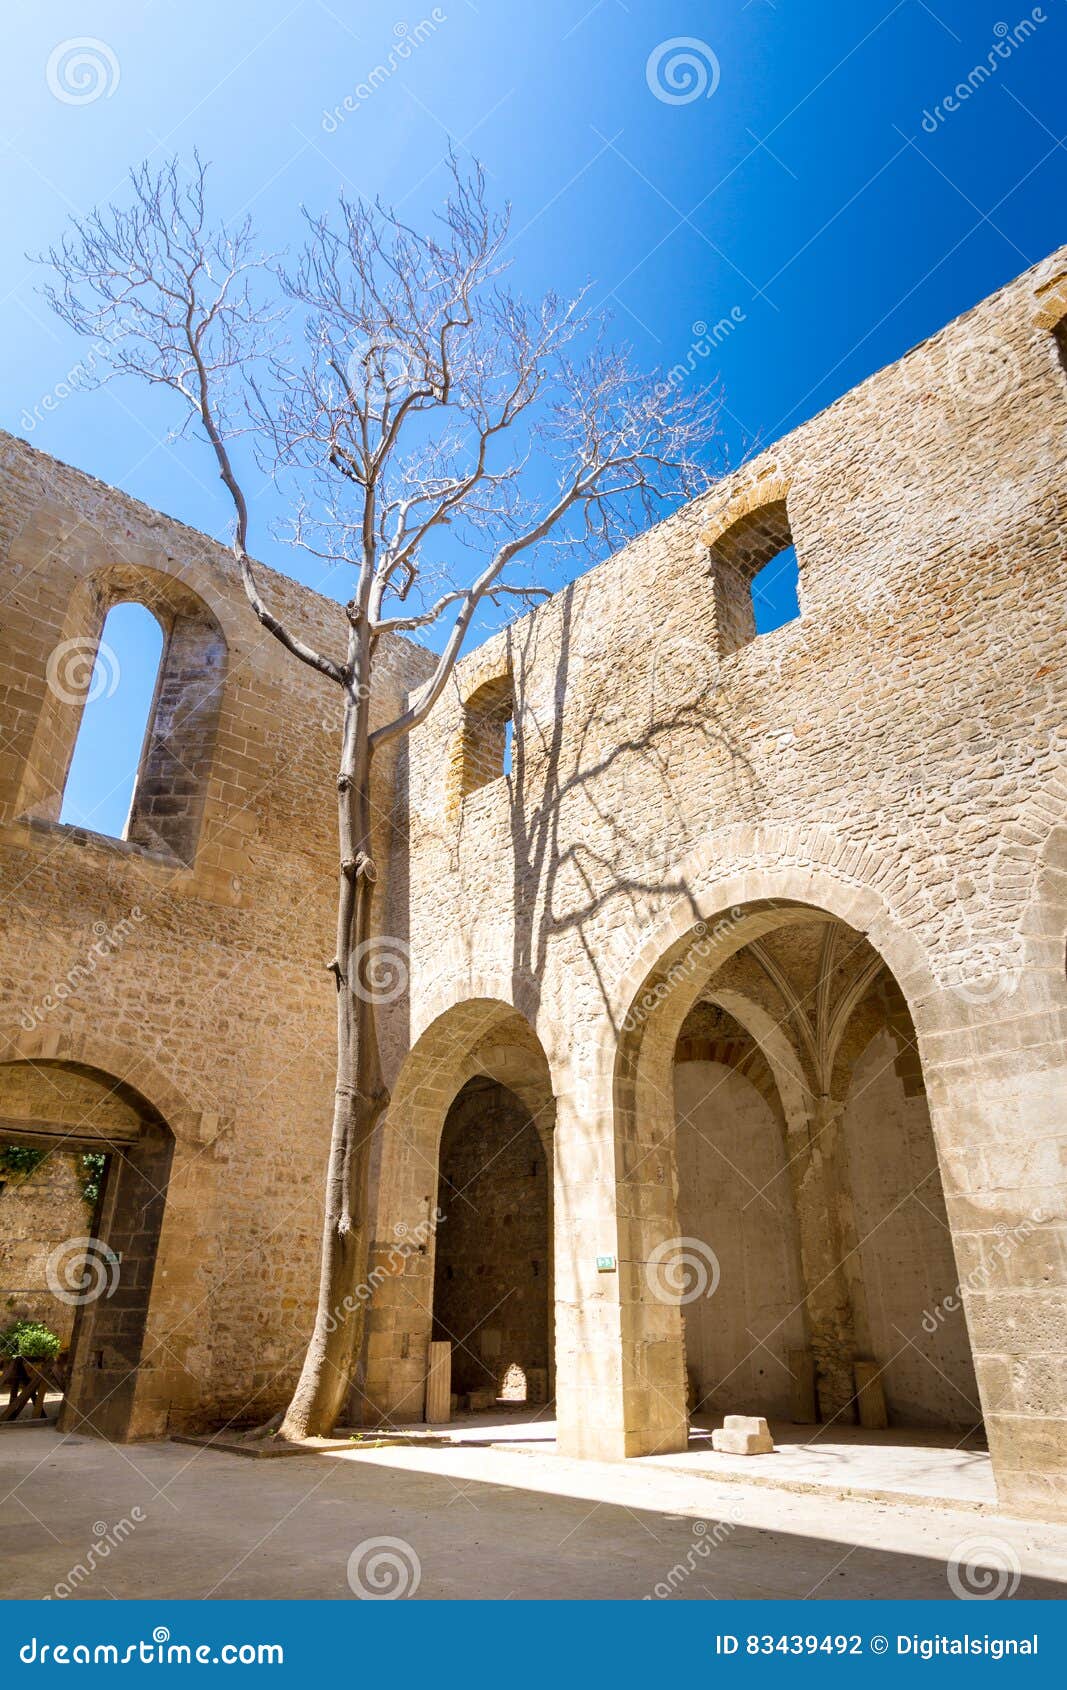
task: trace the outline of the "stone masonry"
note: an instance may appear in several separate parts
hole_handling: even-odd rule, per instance
[[[390,1101],[376,1156],[376,1287],[357,1387],[364,1412],[420,1419],[433,1314],[440,1136],[455,1098],[472,1081],[505,1087],[550,1154],[554,1360],[560,1448],[608,1459],[684,1447],[693,1358],[716,1369],[739,1292],[722,1270],[702,1320],[656,1276],[673,1245],[714,1245],[678,1176],[676,1069],[715,1134],[779,1134],[757,1159],[789,1219],[779,1280],[751,1318],[774,1302],[799,1405],[810,1369],[821,1416],[854,1414],[854,1365],[873,1356],[902,1415],[942,1414],[920,1364],[880,1352],[892,1325],[933,1334],[924,1352],[979,1402],[1003,1504],[1027,1513],[1067,1516],[1067,1128],[1064,1109],[1067,895],[1060,654],[1067,573],[1067,251],[1008,286],[474,652],[427,723],[379,770],[379,941],[396,968],[380,1014]],[[77,1336],[83,1413],[120,1437],[263,1417],[286,1400],[310,1321],[332,1072],[333,720],[330,686],[289,660],[253,619],[226,548],[5,436],[0,530],[3,564],[0,778],[0,1109],[5,1140],[124,1147],[151,1227],[128,1235],[136,1272],[122,1317]],[[97,641],[107,608],[125,597],[148,604],[165,628],[164,663],[127,841],[108,840],[56,821],[82,700],[64,677],[64,654]],[[798,556],[800,619],[755,638],[751,576],[790,542]],[[340,607],[264,570],[264,596],[318,641],[340,645]],[[426,653],[396,640],[378,709],[391,710],[428,670]],[[749,1261],[759,1228],[734,1230],[724,1260]],[[765,1412],[720,1380],[717,1411]],[[933,1219],[894,1219],[921,1194]],[[955,1301],[966,1316],[950,1333],[939,1312]]]

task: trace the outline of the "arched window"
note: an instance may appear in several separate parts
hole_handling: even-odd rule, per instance
[[[720,655],[726,655],[739,649],[754,638],[772,631],[799,616],[799,568],[784,496],[739,516],[711,544],[712,575],[716,594],[716,620]]]
[[[471,694],[464,705],[462,724],[454,742],[450,758],[446,806],[449,813],[455,813],[466,796],[511,773],[514,738],[514,685],[511,673],[507,671],[486,681]]]
[[[105,619],[82,710],[82,716],[63,793],[59,822],[80,826],[102,835],[126,839],[135,787],[145,754],[163,649],[163,632],[155,616],[140,603],[121,603],[112,608]]]
[[[36,720],[20,783],[16,815],[34,824],[71,826],[119,840],[176,866],[194,863],[215,753],[227,659],[226,639],[212,609],[182,580],[139,565],[110,564],[85,577],[74,590],[35,688]]]

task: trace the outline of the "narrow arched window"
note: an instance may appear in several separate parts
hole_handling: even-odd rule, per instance
[[[767,502],[737,519],[710,544],[711,571],[715,589],[717,640],[721,656],[737,651],[759,635],[767,634],[799,616],[799,564],[790,526],[785,497]]]
[[[446,807],[449,813],[456,813],[465,797],[511,773],[515,743],[515,704],[513,679],[510,670],[485,682],[473,692],[464,705],[462,723],[451,750],[447,784]]]
[[[145,761],[163,650],[163,632],[155,616],[141,604],[132,602],[115,605],[105,618],[84,700],[81,720],[64,789],[59,821],[111,837],[126,840],[135,789]],[[87,662],[83,646],[80,661]]]

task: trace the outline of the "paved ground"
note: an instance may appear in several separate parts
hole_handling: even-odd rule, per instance
[[[851,1426],[774,1424],[775,1452],[758,1458],[722,1455],[711,1448],[711,1429],[722,1420],[698,1418],[692,1428],[689,1452],[649,1458],[658,1466],[707,1478],[852,1493],[883,1498],[901,1497],[935,1499],[952,1506],[987,1511],[996,1507],[997,1497],[992,1465],[984,1440],[948,1431],[903,1429],[874,1432]],[[463,1417],[435,1429],[460,1441],[500,1441],[535,1449],[552,1447],[557,1427],[546,1411],[514,1411]]]
[[[262,1461],[167,1442],[118,1447],[41,1427],[0,1432],[0,1586],[5,1596],[41,1597],[53,1593],[116,1598],[192,1597],[353,1599],[347,1570],[364,1590],[377,1578],[388,1588],[417,1584],[417,1598],[598,1598],[939,1597],[952,1593],[949,1562],[963,1554],[955,1582],[982,1583],[968,1568],[992,1568],[992,1585],[1024,1596],[1067,1597],[1067,1529],[990,1515],[806,1495],[719,1481],[639,1461],[620,1465],[564,1461],[548,1447],[536,1455],[480,1445],[349,1450]]]

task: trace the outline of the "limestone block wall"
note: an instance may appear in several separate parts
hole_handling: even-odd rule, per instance
[[[885,1032],[873,1039],[856,1065],[842,1120],[858,1243],[854,1265],[863,1285],[864,1330],[858,1335],[861,1349],[879,1362],[891,1424],[957,1427],[967,1432],[980,1425],[982,1417],[966,1325],[956,1290],[959,1280],[936,1161],[932,1159],[929,1111],[923,1094],[908,1097],[892,1062],[892,1042]]]
[[[793,1391],[789,1363],[790,1350],[806,1348],[802,1285],[784,1131],[751,1081],[716,1061],[681,1061],[675,1069],[679,1233],[687,1240],[692,1269],[685,1283],[684,1326],[685,1358],[695,1400],[704,1414],[731,1412],[738,1403],[752,1404],[751,1411],[781,1421],[792,1417]]]
[[[334,990],[325,966],[334,948],[336,709],[330,684],[292,661],[256,622],[227,548],[6,436],[0,438],[0,910],[0,1063],[15,1063],[36,1082],[4,1102],[5,1118],[37,1127],[51,1113],[70,1144],[95,1135],[101,1106],[58,1091],[54,1076],[77,1064],[163,1117],[174,1151],[129,1430],[141,1435],[230,1417],[250,1421],[281,1406],[302,1354],[316,1285],[322,1188],[333,1085]],[[91,657],[108,605],[132,596],[170,620],[158,701],[169,735],[147,760],[128,844],[57,824],[60,795],[81,712],[66,653]],[[266,600],[315,640],[343,651],[343,614],[337,605],[266,569],[261,574]],[[426,654],[397,640],[378,709],[383,716],[426,669]],[[379,886],[382,923],[393,934],[406,933],[407,897],[402,852]],[[387,865],[396,815],[393,756],[380,767],[378,858]],[[406,1010],[400,1003],[382,1013],[387,1057],[407,1043]]]
[[[1067,903],[1060,657],[1067,565],[1067,376],[1056,335],[1067,313],[1067,253],[1013,283],[464,659],[440,707],[379,773],[380,929],[409,960],[409,990],[382,1007],[383,1059],[393,1098],[377,1150],[379,1252],[432,1217],[441,1129],[460,1086],[486,1075],[515,1090],[553,1149],[555,1361],[561,1445],[570,1452],[612,1457],[678,1447],[687,1434],[682,1314],[650,1294],[648,1260],[680,1230],[672,1072],[678,1033],[707,980],[754,940],[825,910],[885,961],[917,1041],[986,1426],[1004,1501],[1044,1513],[1067,1512],[1064,1046]],[[252,1419],[280,1404],[303,1347],[314,1279],[334,1028],[322,964],[332,952],[334,743],[327,683],[291,663],[252,619],[226,549],[8,438],[2,440],[0,738],[0,1061],[114,1076],[138,1120],[148,1106],[168,1124],[173,1154],[132,1425],[145,1434],[207,1417]],[[124,845],[56,824],[77,709],[48,678],[56,650],[94,637],[108,605],[124,595],[152,602],[205,711],[190,721],[168,687],[167,717],[189,734],[190,789],[160,765],[143,788],[145,829]],[[375,1291],[363,1380],[372,1407],[419,1416],[435,1267],[431,1241]],[[744,595],[767,547],[788,543],[798,555],[800,620],[757,639]],[[271,600],[319,640],[339,640],[341,611],[292,582],[268,576]],[[386,690],[399,699],[427,672],[426,654],[397,642]],[[780,1053],[787,1130],[802,1133],[808,1107],[787,1049]],[[816,1100],[817,1131],[833,1131],[840,1088]],[[827,1306],[823,1366],[845,1370]],[[483,779],[497,767],[511,710],[511,770]]]
[[[16,1317],[42,1321],[61,1337],[64,1350],[68,1348],[74,1325],[74,1308],[56,1296],[49,1286],[47,1268],[50,1253],[65,1240],[86,1232],[90,1214],[83,1196],[76,1155],[60,1154],[47,1158],[28,1174],[7,1178],[0,1186],[0,1330]]]
[[[555,1098],[556,1325],[560,1437],[570,1451],[617,1455],[670,1446],[685,1434],[679,1321],[647,1302],[642,1265],[658,1240],[678,1230],[674,1173],[652,1105],[672,1055],[675,1023],[633,1009],[694,928],[740,912],[710,950],[724,959],[787,901],[830,911],[869,939],[893,972],[915,1025],[961,1278],[980,1260],[990,1271],[966,1302],[983,1408],[1004,1497],[1048,1512],[1067,1509],[1067,1405],[1048,1358],[1065,1356],[1063,1033],[1065,1024],[1061,626],[1067,571],[1067,377],[1054,333],[1067,308],[1067,255],[1058,253],[749,463],[703,501],[667,520],[463,661],[451,694],[410,745],[411,1062],[462,1071],[474,1003],[519,1012],[543,1047]],[[743,644],[720,575],[722,543],[751,512],[770,511],[779,538],[783,503],[799,561],[800,620]],[[494,667],[512,673],[516,724],[511,772],[449,805],[447,768],[477,676]],[[384,1203],[415,1139],[432,1146],[429,1114],[410,1105],[401,1068],[383,1158]],[[992,1251],[998,1229],[1042,1217],[1006,1262]],[[619,1257],[615,1277],[597,1271],[600,1253]]]

